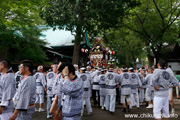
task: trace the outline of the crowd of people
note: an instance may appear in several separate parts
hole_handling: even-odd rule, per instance
[[[7,59],[0,59],[0,120],[31,120],[34,112],[36,111],[41,112],[46,111],[43,109],[44,99],[47,98],[47,118],[53,118],[55,120],[80,120],[84,113],[84,107],[85,105],[89,115],[93,115],[93,111],[91,103],[95,106],[99,107],[99,109],[106,110],[112,115],[115,113],[116,101],[123,105],[122,112],[126,113],[127,112],[132,113],[132,107],[139,109],[141,105],[147,103],[147,109],[153,109],[153,112],[155,119],[162,119],[162,114],[165,119],[169,119],[169,103],[171,106],[171,112],[175,114],[173,99],[173,87],[179,86],[179,82],[170,68],[166,68],[166,64],[164,60],[159,60],[157,69],[149,68],[146,70],[142,68],[138,69],[130,68],[123,66],[119,69],[115,69],[113,65],[109,65],[108,68],[103,68],[97,67],[93,68],[89,66],[78,68],[78,65],[74,64],[74,65],[66,63],[54,63],[51,68],[47,73],[44,73],[43,66],[41,65],[37,67],[37,72],[33,72],[33,63],[28,60],[21,61],[18,71],[14,74],[9,62]],[[93,102],[90,101],[92,97]],[[163,115],[161,112],[162,109]]]

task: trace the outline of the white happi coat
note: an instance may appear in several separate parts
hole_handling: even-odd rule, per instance
[[[8,72],[4,75],[1,76],[0,83],[0,99],[1,97],[0,102],[1,100],[0,106],[3,106],[4,108],[2,115],[4,113],[9,113],[13,112],[13,107],[12,98],[14,97],[15,91],[15,78],[13,72],[12,74],[12,70],[8,70]]]
[[[116,95],[116,88],[119,83],[118,84],[119,79],[119,75],[116,73],[109,71],[105,74],[105,81],[107,86],[106,89],[106,95]]]
[[[142,85],[142,84],[137,74],[135,73],[130,73],[131,79],[131,84],[132,82],[131,87],[131,93],[138,93],[138,87],[141,87]]]
[[[29,75],[28,77],[24,78],[23,79],[19,85],[16,93],[13,99],[14,104],[15,108],[15,109],[20,110],[21,110],[18,114],[17,118],[15,119],[20,120],[26,119],[27,120],[28,120],[32,119],[32,115],[35,111],[35,107],[30,108],[29,106],[34,104],[36,99],[36,82],[33,76],[34,75]]]
[[[43,73],[41,72],[37,72],[34,76],[34,77],[36,80],[36,93],[39,94],[44,94],[44,88],[46,85],[45,77]]]
[[[53,72],[48,72],[46,76],[47,84],[47,95],[51,97],[53,96],[53,82],[55,75],[55,73]]]
[[[61,86],[60,87],[61,79],[63,79],[61,75],[61,73],[59,73],[55,75],[53,82],[53,95],[57,95],[60,96],[61,94],[60,90]]]
[[[102,72],[97,70],[92,73],[93,85],[93,90],[99,90],[100,87],[98,81],[98,77],[101,73]]]
[[[121,95],[130,95],[131,93],[131,86],[132,82],[131,84],[131,78],[130,73],[126,72],[124,72],[120,74],[119,85],[120,83],[120,88],[119,88],[121,91]]]
[[[149,91],[154,91],[154,88],[150,85],[151,83],[152,74],[148,74],[145,78],[145,81],[147,89],[151,90]]]
[[[172,86],[170,87],[178,86],[179,84],[179,82],[175,77],[170,70],[166,69],[168,70],[162,69],[156,69],[153,74],[152,77],[152,84],[151,82],[152,87],[160,87],[159,89],[155,90],[154,91],[154,96],[159,97],[165,97],[169,96],[169,87]]]
[[[102,74],[98,76],[98,80],[100,87],[100,96],[106,96],[106,87],[105,74]]]
[[[90,97],[91,95],[91,91],[92,79],[91,75],[88,73],[81,73],[83,74],[79,74],[79,78],[81,78],[84,83],[84,97]]]

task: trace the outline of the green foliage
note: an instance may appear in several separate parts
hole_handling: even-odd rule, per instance
[[[22,27],[33,26],[38,24],[42,24],[43,22],[39,15],[40,7],[41,7],[49,0],[1,0],[0,3],[0,19],[1,23],[6,25],[9,28]]]
[[[50,0],[48,5],[43,7],[41,15],[50,26],[54,27],[56,30],[58,25],[58,29],[64,29],[76,33],[74,49],[73,58],[73,65],[74,63],[78,64],[79,58],[80,45],[78,44],[83,40],[82,37],[83,37],[85,32],[86,32],[92,37],[102,33],[108,29],[115,28],[117,28],[120,21],[130,8],[134,7],[138,4],[137,0]]]
[[[50,62],[44,62],[45,65],[52,65],[54,63]]]
[[[113,30],[109,32],[107,32],[106,39],[108,40],[106,44],[111,48],[116,51],[115,55],[115,59],[118,59],[119,66],[124,65],[126,65],[130,67],[135,67],[136,63],[136,59],[138,58],[140,59],[145,57],[146,53],[146,52],[142,50],[144,48],[145,44],[141,39],[136,36],[133,32],[124,28],[120,28],[119,30]]]
[[[8,58],[12,61],[18,62],[23,59],[30,59],[34,61],[36,63],[43,63],[46,58],[45,52],[41,49],[46,43],[38,38],[41,36],[40,32],[43,31],[34,26],[45,23],[44,22],[40,17],[39,14],[39,8],[47,2],[47,0],[1,0],[0,3],[0,49],[2,49],[0,52],[0,57],[4,57]]]
[[[90,33],[94,33],[96,35],[107,29],[114,28],[118,26],[116,25],[120,22],[119,21],[130,8],[135,6],[138,4],[136,0],[108,0],[52,0],[49,2],[49,6],[45,6],[42,10],[42,17],[46,20],[49,25],[57,27],[57,24],[59,29],[64,29],[77,32],[76,31],[78,26],[79,27],[81,28],[80,32],[82,32],[87,31],[90,35]]]
[[[148,56],[151,56],[158,59],[162,58],[166,59],[168,54],[170,50],[168,46],[169,44],[169,46],[177,42],[177,39],[179,35],[179,22],[178,18],[180,14],[180,1],[178,0],[141,0],[141,5],[137,7],[134,9],[130,10],[129,15],[125,16],[123,23],[123,26],[127,29],[131,30],[132,32],[136,33],[137,36],[145,42],[147,53],[148,51]]]
[[[4,55],[0,57],[6,57],[10,59],[11,61],[15,61],[17,62],[23,59],[30,59],[34,61],[36,63],[43,63],[45,59],[47,59],[45,52],[42,49],[43,45],[44,47],[46,43],[42,40],[39,39],[40,35],[41,37],[40,31],[42,31],[35,27],[32,28],[22,28],[17,31],[10,30],[10,31],[7,37],[7,35],[8,31],[4,32],[4,34],[0,34],[1,44],[0,48],[6,49],[6,51],[2,51],[4,52],[0,53]]]
[[[180,47],[180,38],[178,39],[177,40]]]
[[[44,41],[39,39],[40,35],[41,36],[40,32],[42,31],[35,27],[31,27],[33,28],[24,28],[20,30],[22,34],[22,37],[24,37],[20,39],[22,39],[19,43],[19,45],[21,48],[19,52],[20,58],[21,59],[31,59],[36,63],[43,63],[46,58],[46,54],[45,53],[42,49],[46,44]]]

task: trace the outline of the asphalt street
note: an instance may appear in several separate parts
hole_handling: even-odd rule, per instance
[[[116,109],[114,114],[113,115],[109,114],[109,112],[105,110],[102,110],[98,107],[92,106],[93,114],[90,116],[88,116],[86,108],[85,109],[84,114],[82,118],[82,120],[130,120],[134,119],[139,120],[154,120],[152,115],[153,111],[153,109],[147,109],[145,105],[141,106],[140,105],[140,109],[134,108],[132,110],[129,114],[129,112],[125,113],[122,112],[122,105],[116,104]],[[178,99],[174,98],[175,106],[175,114],[174,116],[172,115],[170,120],[180,120],[180,99]],[[47,118],[47,113],[46,111],[44,112],[35,112],[35,114],[33,116],[33,120],[53,120],[52,118],[48,119]],[[44,104],[44,108],[46,107]]]

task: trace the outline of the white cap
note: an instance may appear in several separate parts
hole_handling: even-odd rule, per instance
[[[72,65],[76,68],[79,66],[76,64]]]
[[[133,68],[131,67],[127,70],[133,70]]]
[[[84,70],[83,71],[87,69],[85,67],[81,67],[83,68],[80,68],[80,70]]]
[[[91,66],[88,66],[85,68],[90,69],[91,69]]]
[[[127,70],[127,68],[120,68],[123,70]]]

